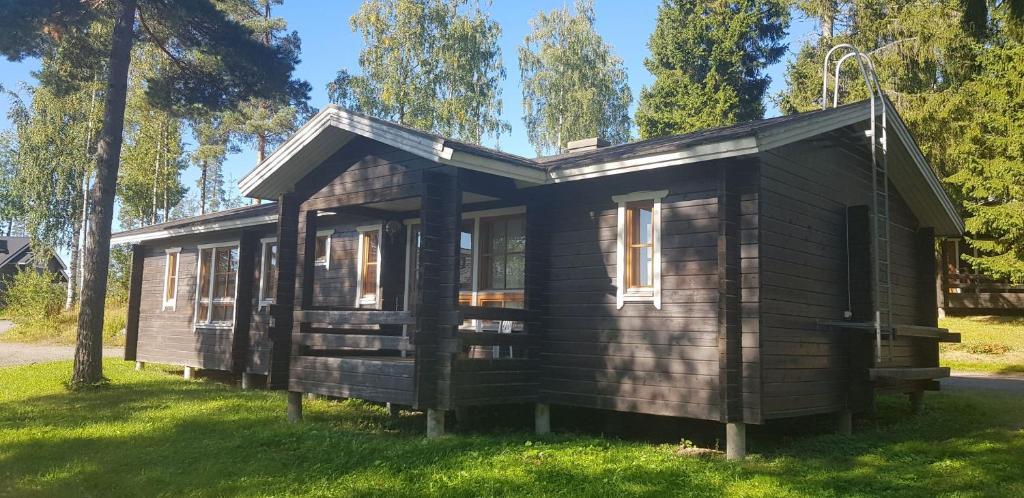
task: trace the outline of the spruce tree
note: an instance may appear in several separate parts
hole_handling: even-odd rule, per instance
[[[643,139],[688,132],[762,118],[765,111],[764,97],[771,80],[765,71],[785,54],[786,46],[783,42],[789,20],[787,3],[779,0],[700,1],[692,0],[663,0],[659,7],[656,27],[649,41],[650,56],[645,60],[645,65],[655,78],[653,85],[642,90],[635,120]]]

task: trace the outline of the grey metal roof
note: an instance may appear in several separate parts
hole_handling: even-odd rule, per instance
[[[4,267],[5,265],[15,263],[20,259],[24,252],[28,250],[30,243],[30,237],[0,237],[0,241],[6,242],[6,252],[0,252],[0,268]]]
[[[277,213],[277,204],[272,202],[246,206],[185,218],[115,233],[115,238],[122,238],[186,228],[228,221],[239,220],[270,215]]]

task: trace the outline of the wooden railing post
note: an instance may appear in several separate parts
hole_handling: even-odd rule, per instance
[[[267,387],[273,389],[283,389],[287,387],[289,363],[291,353],[292,311],[294,305],[297,267],[299,211],[300,202],[296,194],[288,193],[280,196],[278,203],[278,219],[277,230],[278,252],[277,284],[274,292],[275,304],[271,309],[272,324],[268,334],[271,343],[270,364]]]

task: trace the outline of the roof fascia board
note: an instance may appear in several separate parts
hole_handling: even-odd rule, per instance
[[[760,151],[756,138],[749,136],[722,141],[700,144],[669,153],[646,156],[618,161],[611,161],[598,164],[556,170],[549,172],[551,184],[610,175],[615,174],[620,174],[672,166],[754,154]]]
[[[777,127],[772,127],[756,133],[759,146],[762,150],[768,150],[791,144],[808,138],[868,120],[870,115],[869,107],[866,103],[862,105],[856,105],[800,123],[790,123]]]
[[[287,140],[267,158],[240,180],[238,185],[242,195],[248,196],[253,190],[286,161],[310,142],[330,124],[330,114],[322,111],[299,129],[292,137]]]
[[[230,220],[218,223],[190,225],[190,226],[137,234],[114,235],[111,239],[111,244],[135,243],[166,238],[175,236],[196,234],[268,224],[277,222],[278,214],[268,215]]]
[[[440,160],[440,163],[490,174],[506,177],[518,181],[536,185],[547,183],[549,176],[547,172],[538,168],[532,168],[490,158],[484,157],[461,151],[448,148],[451,152],[449,158]]]

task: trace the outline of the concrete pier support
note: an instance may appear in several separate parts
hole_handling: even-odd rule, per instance
[[[726,424],[726,456],[728,460],[741,460],[745,458],[746,454],[746,435],[745,424],[741,422],[731,422]]]
[[[837,413],[837,433],[844,435],[852,435],[852,411],[848,409],[844,409]]]
[[[287,408],[287,419],[289,422],[296,423],[301,422],[303,417],[302,410],[302,393],[300,392],[288,391]]]
[[[397,418],[400,414],[400,410],[399,406],[389,402],[390,403],[386,403],[386,409],[390,417]]]
[[[135,369],[136,371],[140,371],[144,370],[145,364],[144,362],[140,361],[136,361],[135,364]]]
[[[197,368],[189,366],[185,366],[183,372],[183,376],[184,380],[194,380],[196,372]]]
[[[253,389],[255,382],[255,374],[245,373],[241,373],[241,389],[246,390]]]
[[[535,405],[535,433],[541,435],[551,433],[550,416],[550,406],[547,404],[539,403]]]
[[[427,438],[435,438],[443,436],[445,433],[445,424],[446,412],[442,410],[432,409],[427,409]]]

